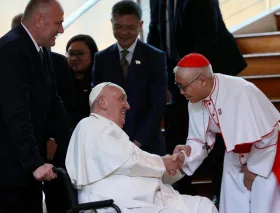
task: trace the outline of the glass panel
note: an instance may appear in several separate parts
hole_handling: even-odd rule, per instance
[[[116,42],[111,27],[111,12],[112,6],[120,0],[100,0],[77,20],[73,24],[67,28],[65,32],[57,38],[56,46],[52,48],[54,52],[65,53],[65,48],[67,43],[70,38],[78,34],[87,34],[93,37],[97,45],[99,50],[104,49]]]
[[[11,28],[11,22],[14,16],[18,14],[24,12],[21,10],[23,10],[29,1],[30,0],[6,0],[5,3],[1,3],[0,14],[1,14],[0,23],[0,36],[2,36],[8,32]]]
[[[280,0],[220,0],[220,6],[223,16],[223,18],[228,28],[229,28],[242,22],[243,21],[248,19],[268,9],[270,9],[275,6],[280,5]]]
[[[280,4],[280,0],[270,0],[270,6],[272,7],[279,6]]]
[[[0,12],[1,16],[0,21],[0,36],[2,36],[10,30],[12,18],[16,15],[23,12],[29,0],[1,0],[1,5]],[[65,19],[85,3],[88,0],[60,0],[65,12],[64,17]]]
[[[143,13],[143,17],[142,18],[144,22],[143,29],[143,40],[146,41],[147,39],[147,35],[149,31],[150,17],[150,0],[140,0]]]

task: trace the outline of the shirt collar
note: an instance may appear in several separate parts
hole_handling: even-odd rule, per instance
[[[216,77],[217,78],[215,74],[214,77],[214,82],[212,90],[208,97],[203,100],[206,101],[215,100],[217,96],[218,90],[218,86],[220,85],[217,85],[217,81]]]
[[[22,22],[21,24],[28,34],[33,42],[38,52],[40,51],[40,48],[37,43],[34,39],[31,34],[28,30],[24,25]]]
[[[100,122],[103,122],[108,125],[111,125],[114,129],[116,133],[117,138],[124,138],[129,140],[128,136],[127,135],[116,123],[111,120],[108,119],[103,116],[96,113],[90,113],[90,116],[92,116],[100,120]]]
[[[116,125],[113,121],[108,119],[103,116],[96,113],[90,113],[90,116],[92,116],[103,121],[107,123],[114,124]]]
[[[137,42],[138,39],[136,39],[134,43],[127,49],[129,52],[133,53],[136,46]],[[119,44],[117,41],[117,44],[120,54],[123,49]]]

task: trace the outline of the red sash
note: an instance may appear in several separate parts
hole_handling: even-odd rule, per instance
[[[279,184],[280,184],[280,130],[278,133],[277,148],[277,150],[274,162],[272,169],[277,179]],[[236,145],[234,150],[232,151],[235,153],[241,154],[242,153],[249,153],[253,144],[254,143],[247,143],[249,144],[244,144]]]

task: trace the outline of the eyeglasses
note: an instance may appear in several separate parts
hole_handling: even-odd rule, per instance
[[[76,57],[77,59],[81,59],[87,54],[91,52],[76,51],[68,51],[70,52],[66,52],[66,57],[68,58],[72,58]]]
[[[175,82],[175,83],[179,88],[180,90],[185,91],[187,88],[189,86],[194,82],[200,77],[200,75],[197,77],[185,86],[180,85]]]

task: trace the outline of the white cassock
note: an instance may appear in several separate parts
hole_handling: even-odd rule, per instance
[[[92,114],[87,118],[83,119],[76,128],[73,134],[68,148],[66,160],[66,167],[72,182],[78,190],[79,203],[83,203],[108,199],[113,199],[121,209],[123,213],[129,212],[134,213],[216,213],[217,211],[215,207],[209,199],[197,196],[181,195],[170,186],[162,182],[162,178],[165,173],[166,169],[161,157],[156,155],[150,154],[141,150],[131,142],[125,132],[113,122],[97,114]],[[111,209],[104,209],[97,212],[115,212]]]
[[[192,149],[190,157],[185,159],[183,169],[187,175],[192,175],[206,157],[207,157],[206,144],[210,146],[210,150],[214,147],[216,133],[221,133],[225,142],[226,148],[220,203],[220,213],[280,213],[280,187],[278,181],[280,181],[280,157],[278,140],[279,128],[278,122],[280,118],[279,112],[275,108],[262,92],[252,84],[240,78],[228,76],[220,74],[215,74],[215,79],[213,89],[210,95],[204,100],[197,103],[189,103],[189,132],[187,143]],[[242,165],[247,165],[249,170],[257,175],[253,183],[251,192],[245,188],[243,181],[244,175],[240,171]]]

